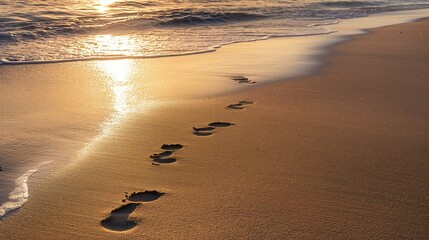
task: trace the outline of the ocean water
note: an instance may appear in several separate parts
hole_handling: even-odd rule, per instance
[[[123,57],[146,57],[185,54],[212,50],[223,44],[269,38],[275,36],[287,36],[330,33],[329,24],[336,23],[342,19],[367,16],[368,14],[381,12],[425,8],[429,7],[429,0],[375,0],[243,0],[239,1],[223,0],[160,0],[156,1],[146,0],[137,1],[123,0],[30,0],[26,1],[8,0],[0,0],[0,63],[18,63],[40,61],[55,61]]]

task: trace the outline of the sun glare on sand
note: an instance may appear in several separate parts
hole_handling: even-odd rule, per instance
[[[132,70],[132,61],[128,59],[122,60],[115,60],[99,61],[97,65],[108,77],[108,85],[111,91],[113,103],[113,108],[117,114],[123,115],[130,111],[130,102],[129,104],[130,93],[132,86],[130,83],[130,74]]]

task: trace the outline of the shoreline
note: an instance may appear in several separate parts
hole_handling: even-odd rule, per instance
[[[216,97],[209,98],[207,101],[203,101],[206,102],[216,101],[216,99],[221,98],[218,96]],[[174,195],[174,191],[173,193],[172,190],[168,189],[162,189],[167,192],[167,195],[171,194]],[[239,92],[232,93],[234,94],[232,95],[240,94],[244,93],[241,91]],[[260,84],[262,85],[266,85],[262,87],[265,88],[271,87],[264,84]],[[133,119],[131,120],[136,120],[135,116],[131,118]],[[2,224],[0,221],[0,228],[2,228]],[[326,57],[329,59],[331,54],[328,54],[330,55]],[[221,96],[225,97],[225,94],[221,94]],[[281,84],[276,82],[272,84]],[[194,99],[190,101],[199,101]],[[337,48],[336,44],[333,48]],[[245,91],[243,92],[248,92],[248,89]],[[81,168],[78,166],[76,166],[76,168]],[[185,102],[190,100],[186,100],[185,98]],[[160,127],[159,125],[160,129],[162,129],[161,125]],[[107,205],[107,203],[104,203],[104,205]],[[254,106],[250,106],[249,108],[253,107]],[[135,166],[135,163],[133,163],[134,165],[132,166]],[[253,89],[250,91],[254,91]],[[201,104],[201,106],[203,105],[205,104]],[[172,110],[170,109],[170,111],[174,111]],[[169,109],[169,107],[166,108]],[[329,68],[329,63],[328,66]],[[69,174],[64,174],[67,175]],[[377,31],[376,29],[375,31]],[[319,75],[318,73],[317,75]],[[270,83],[269,85],[271,85]],[[257,106],[256,104],[255,106]],[[157,111],[159,111],[158,109]],[[152,113],[151,115],[153,115]],[[132,123],[131,125],[133,125]],[[42,188],[44,188],[43,186]],[[159,179],[159,176],[158,177]],[[30,190],[31,192],[31,189]]]
[[[334,27],[344,21],[356,20],[384,16],[399,15],[409,13],[429,12],[429,8],[420,8],[422,9],[408,10],[400,10],[389,12],[377,13],[362,17],[358,17],[347,19],[340,19],[334,23],[319,25],[316,26],[331,26],[335,29],[327,29],[332,32],[311,34],[274,36],[266,36],[261,38],[242,41],[223,43],[218,45],[212,46],[208,49],[204,49],[193,52],[180,53],[168,55],[144,56],[115,56],[95,57],[75,59],[42,60],[19,62],[21,61],[0,61],[0,66],[4,65],[8,66],[12,65],[33,65],[63,63],[81,62],[92,61],[128,60],[149,59],[176,57],[197,55],[215,52],[224,47],[237,44],[265,41],[272,39],[276,39],[314,36],[329,35],[337,32]],[[367,27],[363,26],[362,28],[355,29],[353,30],[365,32],[365,30],[382,27],[421,20],[428,17],[426,16],[422,16],[418,17],[413,17],[396,22],[386,23],[382,25]],[[321,48],[324,46],[318,46]]]

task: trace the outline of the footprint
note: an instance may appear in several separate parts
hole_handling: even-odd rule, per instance
[[[208,126],[210,127],[205,127],[199,128],[193,127],[193,134],[199,136],[208,136],[212,135],[214,130],[215,130],[215,127],[212,127]]]
[[[164,158],[160,157],[159,158],[155,158],[152,160],[156,163],[152,165],[157,165],[157,163],[160,164],[168,164],[173,163],[177,161],[177,159],[172,157],[168,158]]]
[[[140,203],[130,203],[122,205],[118,208],[112,210],[109,216],[101,221],[100,224],[105,228],[114,231],[125,231],[129,230],[133,228],[137,225],[137,222],[128,219],[129,215],[133,212],[134,212],[137,207],[141,205]]]
[[[240,104],[246,105],[250,104],[254,104],[254,101],[250,101],[245,100],[241,101],[238,103]]]
[[[160,153],[155,153],[150,156],[151,159],[153,160],[152,165],[158,166],[161,164],[166,164],[173,163],[177,161],[177,159],[173,157],[168,157],[170,156],[177,150],[178,150],[184,147],[180,144],[163,144],[161,147],[164,151]]]
[[[165,194],[166,193],[159,192],[155,190],[145,190],[147,191],[134,192],[129,195],[125,195],[126,199],[130,201],[137,202],[149,202],[157,200],[159,198]]]
[[[245,109],[244,104],[238,103],[236,104],[231,104],[227,106],[227,109],[240,110],[241,110]]]
[[[184,147],[182,146],[184,145],[178,144],[163,144],[161,147],[161,149],[168,151],[173,151],[178,150]]]
[[[242,76],[234,76],[231,79],[234,81],[238,81],[236,82],[241,83],[254,84],[258,82],[253,81],[246,77]]]
[[[136,208],[142,205],[141,202],[150,202],[154,201],[158,199],[166,193],[159,192],[155,190],[145,190],[147,191],[134,192],[129,195],[125,192],[125,197],[122,201],[124,204],[127,200],[131,202],[126,204],[125,204],[111,211],[110,215],[101,221],[100,224],[105,228],[114,231],[126,231],[131,229],[137,226],[137,222],[128,219],[130,214],[134,212]]]
[[[173,152],[172,150],[166,150],[166,151],[159,153],[155,153],[149,157],[153,160],[152,165],[154,165],[159,166],[162,162],[163,164],[172,163],[174,162],[178,159],[172,158],[166,158],[174,153]]]
[[[209,124],[208,125],[208,126],[215,127],[228,127],[232,125],[236,125],[234,123],[224,122],[213,122]]]
[[[206,127],[198,128],[194,127],[192,128],[196,131],[212,131],[216,129],[213,127]]]
[[[170,156],[173,154],[173,151],[169,150],[170,151],[165,151],[161,153],[154,153],[154,154],[149,157],[153,159],[157,158],[160,158]]]
[[[226,108],[226,109],[233,110],[241,110],[245,109],[245,105],[251,104],[255,103],[253,101],[249,101],[243,100],[244,101],[240,101],[237,103],[228,105]]]
[[[197,136],[209,136],[213,135],[213,132],[201,131],[194,131],[193,134]]]

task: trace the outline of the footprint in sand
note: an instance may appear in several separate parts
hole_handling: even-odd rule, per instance
[[[246,77],[242,76],[232,76],[231,78],[232,80],[237,82],[241,84],[243,83],[246,84],[254,84],[258,82],[254,81],[253,81]]]
[[[137,222],[128,219],[129,215],[133,212],[134,212],[137,207],[141,205],[142,204],[136,203],[129,203],[121,206],[111,211],[110,215],[106,218],[102,220],[100,224],[105,228],[114,231],[125,231],[129,230],[133,228],[137,225]]]
[[[166,193],[159,192],[155,190],[145,190],[147,191],[134,192],[129,195],[126,194],[125,196],[127,200],[135,202],[149,202],[157,200],[159,198],[165,194]]]
[[[199,128],[193,127],[193,134],[199,136],[208,136],[212,135],[214,130],[215,130],[215,127],[203,127]]]
[[[232,123],[226,122],[211,122],[213,123],[209,123],[208,126],[217,128],[218,127],[228,127],[236,124]]]
[[[163,149],[164,151],[160,153],[155,153],[149,157],[151,158],[153,162],[152,165],[154,165],[158,166],[161,164],[168,164],[173,163],[177,161],[177,159],[173,157],[170,157],[175,151],[180,149],[183,148],[183,145],[179,144],[163,144],[161,147],[162,151]]]
[[[131,193],[129,196],[125,194],[126,200],[130,201],[130,203],[127,203],[111,211],[110,215],[104,219],[100,222],[101,226],[112,231],[122,232],[125,231],[130,230],[137,226],[137,222],[129,219],[129,215],[135,211],[138,207],[142,205],[140,202],[149,202],[154,201],[161,197],[164,193],[154,190],[150,191],[146,191],[136,192]]]
[[[173,151],[169,150],[167,151],[165,151],[161,153],[156,154],[158,153],[156,153],[150,156],[150,158],[154,159],[157,158],[167,157],[172,155],[173,153]]]
[[[167,150],[171,151],[178,150],[184,147],[182,146],[184,145],[178,144],[164,144],[160,147],[164,150]]]
[[[233,104],[228,105],[226,108],[226,109],[231,110],[241,110],[245,109],[245,105],[253,104],[255,102],[249,101],[240,101],[240,102]]]
[[[216,128],[223,127],[227,127],[232,125],[236,125],[234,123],[224,122],[211,122],[213,123],[209,123],[207,127],[200,127],[202,128],[193,127],[193,134],[197,136],[209,136],[213,135],[213,134],[216,129]]]
[[[173,163],[177,161],[177,159],[172,157],[167,158],[157,157],[159,158],[154,158],[153,161],[154,162],[153,165],[164,164],[168,164]]]

